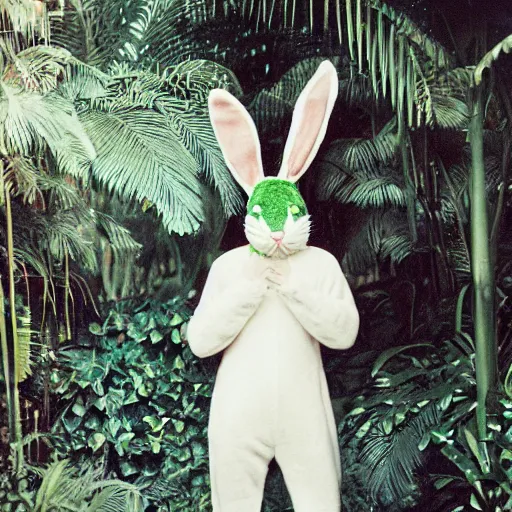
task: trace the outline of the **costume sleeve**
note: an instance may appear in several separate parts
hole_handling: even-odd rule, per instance
[[[281,294],[288,307],[307,332],[319,342],[332,349],[348,349],[354,344],[359,328],[359,315],[349,286],[337,261],[334,257],[325,262],[318,262],[322,270],[322,275],[317,284],[309,284],[305,280],[301,286],[292,286],[282,285]]]
[[[199,357],[206,357],[211,356],[225,349],[233,342],[260,304],[266,291],[266,285],[260,281],[248,279],[238,279],[232,282],[215,261],[211,268],[199,303],[187,327],[187,338],[192,352]]]

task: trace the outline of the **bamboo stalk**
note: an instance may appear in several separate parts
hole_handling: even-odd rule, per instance
[[[8,344],[5,311],[5,300],[2,279],[0,276],[0,334],[2,353],[2,359],[3,375],[6,387],[6,394],[8,418],[9,437],[12,442],[15,427],[14,408],[13,401],[14,403],[14,396],[12,391],[11,376],[9,360],[9,349]]]
[[[15,427],[14,404],[14,398],[9,357],[9,348],[7,336],[7,332],[5,310],[5,298],[3,286],[3,276],[0,276],[0,339],[2,351],[2,360],[3,374],[6,387],[6,395],[8,418],[9,437],[11,442],[13,439]],[[0,158],[0,195],[0,204],[5,204],[4,185],[4,167],[3,162]]]
[[[470,183],[471,225],[471,267],[474,292],[474,318],[476,357],[477,403],[476,410],[478,433],[481,442],[487,438],[487,406],[488,392],[496,385],[497,371],[497,354],[494,313],[494,274],[491,264],[485,174],[483,142],[483,118],[482,91],[480,86],[476,86],[474,92],[472,119],[470,123],[469,136],[472,162]]]
[[[66,335],[66,339],[71,341],[71,327],[69,311],[70,282],[69,277],[69,257],[68,252],[66,249],[64,262],[65,264],[65,287],[64,294],[65,292],[64,303],[65,313]]]
[[[5,190],[5,197],[7,228],[8,270],[9,274],[9,300],[10,306],[12,327],[13,361],[13,389],[14,429],[14,441],[16,445],[16,456],[15,469],[18,474],[21,470],[23,465],[23,456],[22,433],[18,383],[20,374],[19,367],[19,351],[17,325],[17,319],[15,299],[14,273],[13,234],[11,203],[9,190]]]

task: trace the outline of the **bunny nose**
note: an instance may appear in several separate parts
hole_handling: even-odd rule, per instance
[[[276,232],[272,232],[270,236],[275,242],[279,244],[282,240],[284,237],[284,231],[280,231]]]

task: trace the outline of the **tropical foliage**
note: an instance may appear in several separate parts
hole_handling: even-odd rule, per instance
[[[182,510],[210,510],[206,437],[209,398],[211,394],[212,377],[204,372],[182,340],[184,322],[189,314],[182,301],[177,299],[166,303],[145,302],[141,304],[121,303],[110,311],[102,324],[93,323],[89,326],[90,334],[77,346],[62,350],[58,367],[53,368],[51,376],[53,391],[59,399],[60,410],[53,426],[51,439],[58,453],[82,462],[92,459],[102,460],[106,468],[143,489],[145,500],[166,511],[166,502]]]
[[[343,504],[349,510],[483,510],[510,509],[510,368],[512,363],[510,286],[510,192],[512,103],[510,99],[510,34],[475,13],[465,1],[457,16],[468,16],[472,29],[424,17],[398,0],[338,0],[334,2],[165,0],[0,0],[0,217],[0,333],[5,404],[0,407],[1,501],[11,510],[194,510],[210,509],[207,468],[206,423],[215,361],[203,365],[193,358],[182,335],[211,261],[220,253],[243,241],[239,219],[243,197],[226,169],[208,119],[206,101],[211,88],[227,88],[245,104],[255,120],[262,141],[265,168],[278,169],[295,100],[321,60],[328,57],[337,67],[340,83],[339,96],[323,147],[301,187],[315,221],[312,243],[330,250],[339,259],[354,289],[363,321],[357,346],[346,354],[323,351],[334,408],[339,422],[344,473]],[[293,510],[279,469],[272,465],[266,491],[265,511]]]

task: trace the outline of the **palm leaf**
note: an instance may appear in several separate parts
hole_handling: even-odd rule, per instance
[[[395,502],[408,495],[416,489],[415,472],[422,463],[422,454],[418,446],[423,436],[439,423],[439,413],[434,402],[424,407],[414,416],[387,433],[380,422],[365,436],[360,458],[369,493],[375,502],[386,503]]]
[[[396,234],[382,239],[380,247],[380,257],[384,260],[388,258],[394,263],[399,263],[412,254],[413,250],[413,244],[409,236],[405,234]]]
[[[242,95],[242,89],[236,75],[229,69],[219,63],[202,59],[195,60],[187,60],[164,70],[163,76],[170,89],[171,94],[177,98],[190,100],[199,107],[207,108],[207,101],[210,91],[215,88],[221,88],[226,90],[236,96]]]
[[[25,0],[0,0],[0,17],[3,28],[11,38],[14,43],[17,43],[17,39],[13,34],[20,33],[26,41],[34,38],[37,32],[44,38],[49,37],[49,29],[48,14],[45,3],[41,1]]]
[[[100,82],[105,82],[109,77],[98,69],[77,60],[67,49],[50,46],[37,45],[28,48],[16,54],[9,52],[10,61],[5,68],[3,76],[6,83],[28,90],[36,91],[43,94],[56,89],[59,83],[77,73],[86,78]]]
[[[10,86],[0,81],[0,149],[6,154],[19,154],[29,157],[37,150],[47,145],[60,164],[65,167],[65,172],[79,176],[83,175],[90,160],[94,158],[95,154],[94,148],[77,118],[72,105],[64,99],[55,95],[42,96],[38,94]]]
[[[110,216],[96,210],[93,214],[99,229],[104,232],[108,239],[111,247],[117,260],[122,261],[135,255],[139,252],[142,247],[142,245],[135,241],[132,237],[129,230],[119,224]]]
[[[396,209],[388,210],[370,210],[367,220],[360,230],[350,241],[347,252],[343,256],[343,266],[351,275],[362,275],[370,269],[374,268],[377,263],[382,262],[389,258],[395,262],[403,261],[413,250],[412,243],[407,235],[407,220],[404,212]]]
[[[512,48],[512,34],[504,39],[499,43],[490,51],[483,57],[476,67],[474,71],[474,76],[476,85],[480,84],[482,80],[482,75],[484,70],[491,67],[493,62],[499,58],[500,52],[509,53]]]
[[[93,166],[93,176],[110,190],[119,194],[129,200],[136,199],[140,202],[146,201],[155,206],[169,232],[175,231],[180,234],[193,232],[197,230],[203,218],[202,208],[197,179],[197,163],[181,142],[172,126],[163,115],[153,111],[113,106],[109,111],[88,110],[79,116],[97,149],[98,155]]]
[[[379,177],[367,180],[357,184],[354,188],[341,197],[342,202],[347,202],[352,203],[362,208],[367,208],[371,207],[375,208],[392,207],[398,207],[406,205],[403,191],[397,183],[390,178]]]
[[[111,512],[115,511],[138,512],[142,511],[142,502],[138,488],[134,485],[117,480],[101,480],[101,470],[89,468],[80,471],[67,460],[61,460],[52,463],[45,469],[32,467],[30,469],[42,477],[42,482],[36,494],[34,512],[43,512],[47,510],[73,510],[79,512]]]
[[[47,222],[45,234],[45,238],[41,241],[43,249],[47,249],[59,262],[63,261],[67,255],[84,269],[94,272],[97,268],[97,262],[96,255],[92,241],[88,240],[83,236],[84,226],[84,221],[90,221],[90,218],[85,220],[78,210],[61,210],[52,215],[47,217]]]
[[[340,167],[350,174],[368,177],[375,177],[380,176],[379,167],[383,164],[388,163],[394,156],[398,147],[398,139],[394,130],[396,123],[394,118],[384,126],[384,127],[373,139],[341,139],[332,143],[329,152],[329,159],[336,158],[339,162]]]
[[[24,203],[32,204],[38,196],[41,197],[41,192],[38,181],[38,171],[32,160],[21,156],[8,159],[8,164],[5,171],[4,179],[7,189],[12,197],[21,196]]]
[[[179,114],[178,110],[171,117],[171,121],[180,140],[197,161],[201,170],[215,185],[220,194],[226,215],[233,215],[242,210],[243,202],[240,192],[227,168],[212,128],[210,120],[205,111],[198,111],[190,108],[187,112]],[[167,106],[167,112],[172,115],[172,110]]]

